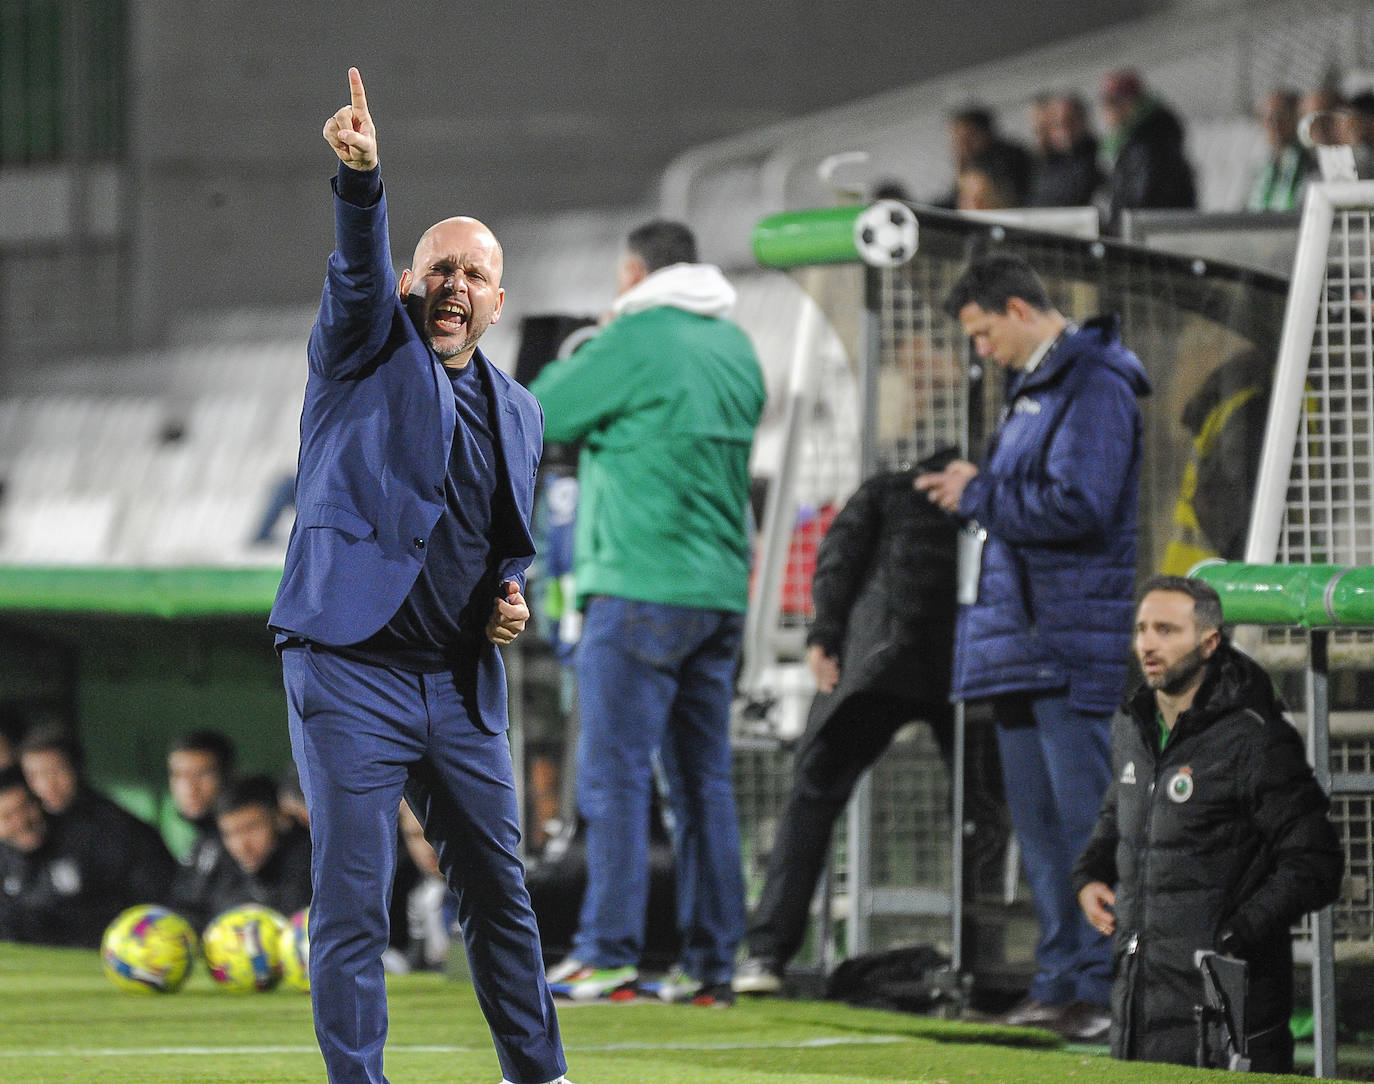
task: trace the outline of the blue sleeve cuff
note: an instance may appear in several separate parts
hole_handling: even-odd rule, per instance
[[[355,170],[340,162],[334,182],[334,191],[341,200],[356,207],[365,208],[375,205],[380,198],[382,189],[379,165],[368,171]]]

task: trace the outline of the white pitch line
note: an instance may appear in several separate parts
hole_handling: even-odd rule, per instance
[[[147,1056],[219,1056],[285,1054],[318,1054],[318,1047],[312,1045],[281,1046],[101,1048],[36,1049],[32,1050],[0,1050],[0,1058],[48,1058],[71,1057],[89,1058]],[[719,1051],[761,1049],[799,1049],[838,1046],[905,1043],[913,1040],[911,1036],[878,1035],[858,1037],[824,1037],[788,1042],[682,1043],[634,1043],[564,1046],[568,1053],[639,1051]],[[387,1054],[420,1053],[446,1054],[490,1052],[490,1047],[388,1044]]]

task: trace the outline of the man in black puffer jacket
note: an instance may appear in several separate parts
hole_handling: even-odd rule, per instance
[[[742,994],[779,993],[786,965],[804,941],[811,900],[826,860],[833,826],[861,775],[881,755],[901,726],[916,719],[927,721],[948,764],[951,751],[952,709],[948,701],[955,614],[955,521],[914,491],[915,476],[942,469],[956,455],[952,449],[934,454],[915,468],[872,475],[847,501],[820,542],[812,585],[814,616],[808,635],[808,662],[819,687],[795,759],[793,783],[770,856],[765,885],[747,931],[749,958],[735,970],[734,989]],[[976,820],[979,795],[973,794],[969,804]]]
[[[1253,1070],[1283,1074],[1293,1070],[1293,1041],[1287,1025],[1293,1009],[1293,963],[1290,928],[1301,915],[1331,903],[1338,896],[1344,860],[1323,793],[1305,757],[1303,743],[1263,669],[1223,638],[1220,597],[1202,580],[1158,575],[1146,583],[1136,620],[1135,647],[1146,681],[1112,723],[1113,775],[1095,831],[1074,869],[1073,883],[1085,915],[1098,930],[1113,935],[1112,1054],[1123,1059],[1193,1064],[1197,1052],[1193,1006],[1204,1002],[1195,951],[1213,950],[1248,961],[1248,1052]]]

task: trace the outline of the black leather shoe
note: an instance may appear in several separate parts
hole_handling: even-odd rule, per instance
[[[1020,1027],[1039,1027],[1053,1029],[1067,1007],[1062,1004],[1050,1004],[1031,997],[1026,997],[1010,1009],[992,1018],[991,1022],[998,1025]]]
[[[1087,1044],[1104,1044],[1110,1039],[1111,1015],[1105,1007],[1085,1001],[1076,1001],[1063,1008],[1057,1020],[1050,1027],[1069,1042]]]

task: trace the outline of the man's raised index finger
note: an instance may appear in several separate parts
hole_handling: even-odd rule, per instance
[[[368,110],[366,96],[360,72],[356,67],[350,67],[348,74],[349,78],[351,95],[351,104],[354,110],[364,115],[368,115]]]

